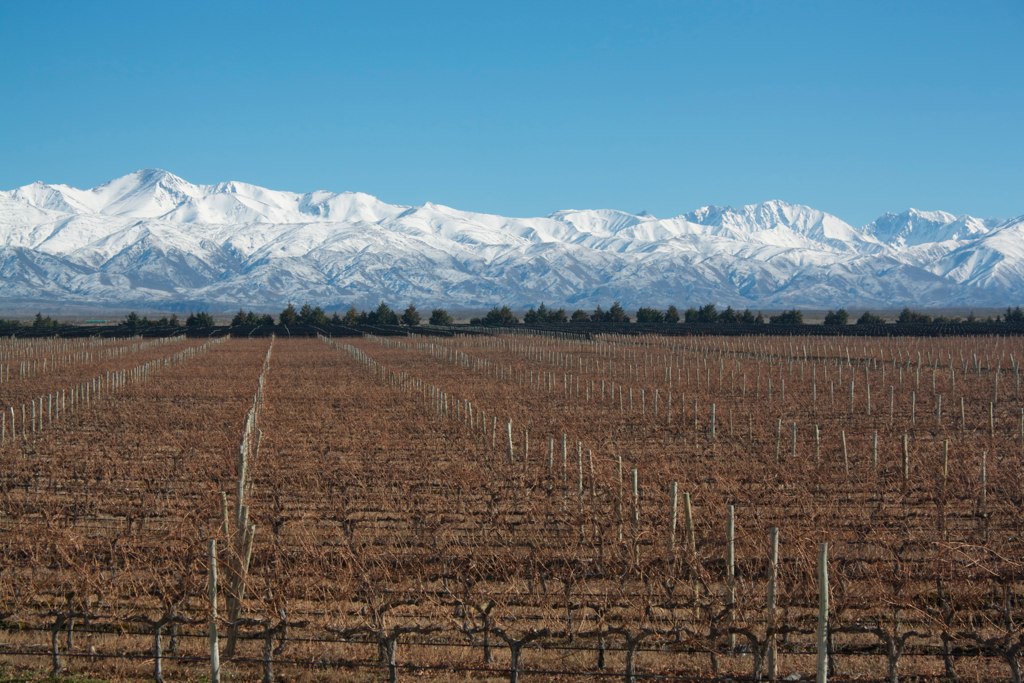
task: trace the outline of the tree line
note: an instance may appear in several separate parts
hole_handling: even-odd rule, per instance
[[[599,305],[591,311],[576,309],[570,314],[563,308],[549,308],[544,303],[528,309],[521,318],[507,305],[493,307],[484,315],[470,319],[470,325],[533,325],[584,324],[588,323],[666,325],[689,323],[735,325],[804,325],[804,313],[796,308],[765,317],[761,312],[754,313],[749,308],[741,311],[728,306],[720,311],[714,302],[681,311],[672,304],[664,310],[652,307],[639,307],[631,317],[617,300],[607,310]],[[299,309],[289,303],[277,316],[240,309],[231,320],[230,327],[256,328],[261,327],[401,326],[416,327],[425,322],[415,305],[410,304],[400,313],[382,301],[375,309],[362,312],[351,306],[343,315],[337,312],[328,315],[322,307],[305,303]],[[216,321],[209,312],[191,312],[183,322],[175,315],[152,319],[132,312],[115,324],[118,329],[135,334],[156,329],[198,329],[216,327]],[[892,322],[899,324],[952,324],[995,323],[1024,324],[1024,308],[1008,306],[1003,314],[981,319],[970,312],[965,318],[943,315],[931,315],[905,307]],[[56,331],[64,325],[51,317],[38,312],[31,322],[0,319],[0,333],[13,333],[24,330],[43,333]],[[826,312],[823,322],[824,326],[844,326],[850,324],[851,317],[845,308]],[[445,308],[433,308],[425,323],[434,326],[454,325],[454,317]],[[879,315],[865,310],[855,321],[855,325],[882,325],[890,322]]]
[[[754,313],[749,308],[739,311],[730,306],[720,311],[715,303],[710,303],[697,307],[686,308],[682,313],[672,304],[664,310],[651,307],[640,307],[635,313],[635,322],[643,324],[672,324],[683,323],[769,325],[804,325],[804,313],[796,308],[765,317],[761,312]],[[595,323],[629,323],[633,320],[616,301],[607,311],[598,305],[591,313],[579,308],[569,315],[564,308],[552,309],[542,303],[536,308],[530,308],[523,316],[524,324]],[[964,318],[944,315],[931,316],[905,307],[894,320],[895,324],[994,323],[1024,323],[1024,310],[1019,306],[1014,308],[1008,307],[1003,315],[981,319],[971,313]],[[519,319],[508,306],[493,307],[485,316],[471,320],[472,324],[517,324]],[[827,311],[822,322],[826,326],[842,326],[850,324],[851,316],[845,308]],[[855,320],[855,325],[880,325],[889,323],[886,319],[870,311],[865,311]]]

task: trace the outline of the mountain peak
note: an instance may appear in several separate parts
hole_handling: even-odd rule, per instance
[[[220,309],[237,309],[239,303],[269,308],[294,299],[370,306],[397,299],[484,309],[499,301],[522,307],[544,300],[590,306],[617,298],[628,306],[713,302],[738,306],[940,305],[948,301],[1015,302],[1024,290],[1024,257],[1018,226],[915,208],[884,216],[858,230],[829,213],[776,198],[737,207],[708,206],[669,219],[611,209],[565,210],[543,217],[508,217],[460,210],[430,202],[417,207],[391,205],[367,193],[317,191],[300,194],[235,181],[195,185],[161,168],[143,168],[92,189],[36,183],[0,194],[0,260],[5,266],[5,295],[37,300],[175,305],[182,301],[201,301]]]
[[[135,171],[126,175],[108,182],[106,185],[133,182],[140,186],[150,186],[159,184],[184,185],[190,184],[180,177],[164,169],[156,168],[143,168]]]
[[[871,235],[883,243],[898,247],[911,247],[927,244],[961,240],[984,235],[1000,221],[984,220],[969,216],[959,216],[943,211],[927,211],[910,208],[899,213],[887,213],[877,219],[864,228],[865,233]]]

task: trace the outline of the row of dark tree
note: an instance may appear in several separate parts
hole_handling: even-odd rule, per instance
[[[297,310],[291,303],[278,315],[279,324],[286,327],[301,325],[320,327],[335,325],[351,326],[374,325],[394,325],[417,326],[422,323],[422,316],[415,306],[411,304],[400,314],[393,310],[388,304],[381,302],[375,310],[358,312],[355,307],[351,307],[343,316],[336,312],[330,316],[319,306],[313,306],[307,303]],[[262,315],[240,310],[232,320],[232,326],[246,326],[266,324],[273,324],[273,318],[268,315]],[[453,317],[443,308],[434,308],[431,313],[428,321],[430,325],[444,326],[453,324]]]
[[[674,324],[678,323],[799,325],[804,324],[803,312],[794,308],[766,317],[760,312],[754,313],[749,309],[738,311],[729,306],[720,311],[715,304],[710,303],[696,308],[688,308],[681,314],[676,306],[670,306],[664,311],[656,308],[642,307],[636,311],[635,322],[645,324]],[[596,322],[609,323],[628,323],[632,320],[619,303],[615,302],[606,312],[599,306],[591,313],[579,308],[570,315],[563,309],[548,309],[544,303],[536,308],[530,308],[522,318],[525,324],[547,324]],[[933,316],[906,308],[902,310],[895,320],[896,324],[927,324],[993,322],[1024,323],[1024,311],[1020,306],[1013,308],[1008,307],[1004,315],[982,320],[971,313],[965,318],[941,315]],[[484,318],[473,321],[485,324],[500,324],[517,323],[518,319],[507,306],[493,308]],[[841,326],[850,324],[850,316],[847,310],[841,308],[826,312],[823,322],[824,326]],[[856,321],[856,325],[881,325],[887,322],[884,318],[866,310]]]
[[[570,314],[563,308],[549,308],[543,303],[526,311],[522,319],[507,305],[493,307],[484,316],[471,318],[470,325],[551,324],[604,323],[676,324],[680,323],[804,325],[803,312],[794,308],[766,317],[760,312],[754,313],[749,308],[741,311],[728,306],[721,311],[712,303],[682,311],[672,304],[665,310],[649,307],[640,307],[632,318],[619,302],[615,302],[606,310],[599,305],[592,311],[577,309]],[[378,325],[400,325],[412,327],[423,323],[423,317],[412,303],[400,314],[382,301],[375,310],[360,311],[351,306],[343,316],[336,312],[329,316],[321,307],[306,303],[298,310],[291,303],[278,315],[278,324],[285,326],[307,325],[312,326],[342,325],[347,326]],[[1024,322],[1024,311],[1019,307],[1007,309],[1005,315],[981,320],[971,314],[966,317],[934,316],[904,308],[895,320],[897,324],[961,323],[984,322]],[[272,315],[239,310],[231,322],[231,326],[275,325]],[[850,315],[844,308],[826,312],[823,324],[827,326],[840,326],[850,324]],[[433,308],[426,324],[438,326],[453,325],[454,319],[445,308]],[[855,322],[859,325],[878,325],[887,323],[885,318],[866,310]],[[204,323],[212,321],[205,312],[201,314]]]
[[[343,315],[336,312],[329,315],[320,307],[306,303],[298,309],[290,303],[275,320],[271,314],[239,310],[230,323],[231,327],[254,328],[279,325],[287,328],[301,326],[317,327],[402,326],[414,327],[423,324],[423,318],[415,306],[410,304],[401,314],[382,301],[374,310],[360,312],[353,306]],[[675,305],[664,310],[642,306],[635,313],[635,323],[650,325],[669,325],[681,323],[768,325],[804,325],[803,313],[796,308],[765,317],[761,312],[754,313],[749,309],[738,311],[729,306],[721,310],[712,303],[695,308],[687,308],[681,314]],[[617,301],[606,310],[599,306],[589,312],[579,308],[570,314],[563,308],[554,309],[542,304],[525,312],[521,322],[530,325],[546,325],[595,323],[628,324],[634,320]],[[895,324],[944,324],[999,323],[1024,324],[1024,310],[1018,306],[1007,308],[1004,314],[983,319],[978,318],[972,313],[964,318],[941,315],[933,316],[904,307],[895,320]],[[191,313],[182,324],[176,315],[153,320],[132,312],[116,326],[128,332],[141,332],[153,329],[181,328],[198,329],[214,327],[216,323],[212,315],[206,312]],[[63,325],[52,318],[38,313],[30,323],[0,319],[0,334],[28,330],[41,333],[59,330]],[[470,319],[472,325],[512,325],[521,323],[520,319],[508,305],[494,307],[483,316]],[[826,312],[823,324],[827,326],[842,326],[850,324],[850,315],[844,308]],[[433,308],[426,323],[435,326],[451,326],[454,322],[453,317],[445,308]],[[857,325],[883,325],[887,320],[867,310],[855,320]]]

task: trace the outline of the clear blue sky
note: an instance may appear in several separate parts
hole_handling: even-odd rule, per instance
[[[1024,213],[1024,2],[719,1],[327,2],[76,2],[0,2],[0,65],[3,75],[0,108],[0,189],[40,180],[88,187],[142,167],[162,167],[201,184],[234,179],[286,190],[359,190],[402,204],[436,203],[511,215],[542,215],[557,209],[610,207],[672,216],[708,203],[736,205],[776,198],[809,204],[859,225],[883,212],[918,207],[1004,218]]]

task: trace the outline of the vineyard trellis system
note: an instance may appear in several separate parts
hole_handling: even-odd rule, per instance
[[[4,420],[0,501],[0,658],[13,666],[83,671],[116,679],[264,678],[306,670],[394,681],[409,675],[436,678],[687,680],[1021,680],[1024,427],[1019,337],[920,338],[571,335],[518,333],[497,335],[137,340],[3,340],[0,344],[0,398]]]

